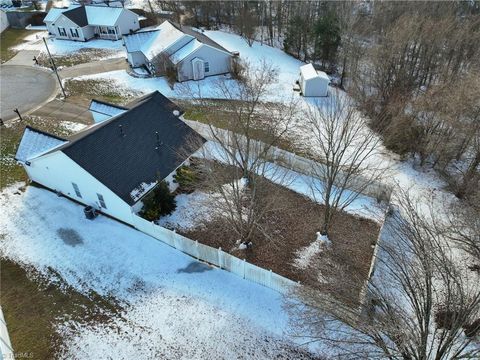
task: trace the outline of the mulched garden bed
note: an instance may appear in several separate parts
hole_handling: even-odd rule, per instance
[[[316,238],[322,222],[324,207],[299,194],[280,186],[270,183],[271,191],[265,191],[265,197],[274,196],[280,200],[280,204],[268,217],[267,221],[270,232],[276,234],[273,241],[258,236],[253,241],[253,245],[251,249],[242,250],[238,248],[237,239],[234,232],[230,230],[229,225],[221,216],[193,230],[178,232],[192,239],[216,248],[220,247],[231,254],[263,268],[271,270],[290,279],[320,288],[325,287],[319,279],[318,272],[321,266],[323,274],[329,273],[330,285],[340,286],[342,291],[350,295],[358,295],[367,277],[373,254],[373,248],[379,233],[380,225],[373,221],[355,216],[342,212],[336,214],[329,236],[332,243],[331,248],[322,252],[309,268],[302,269],[295,266],[295,260],[298,256],[297,251],[311,244]]]

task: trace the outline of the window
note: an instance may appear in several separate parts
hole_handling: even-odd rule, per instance
[[[67,36],[65,28],[59,27],[58,26],[58,31],[60,36]]]
[[[78,38],[79,36],[78,30],[74,28],[70,28],[70,30],[72,37],[74,37]]]
[[[105,202],[104,197],[103,199],[103,195],[97,193],[97,196],[101,207],[106,209],[107,208]]]
[[[115,35],[116,33],[114,28],[108,28],[108,34],[112,34]]]
[[[209,71],[210,67],[209,69],[209,64],[210,63],[206,62],[204,64],[204,70],[205,72],[209,72]]]
[[[81,193],[77,184],[72,182],[72,185],[77,196],[77,197],[82,198],[82,197]]]

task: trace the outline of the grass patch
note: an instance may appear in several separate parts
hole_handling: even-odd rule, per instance
[[[65,82],[65,88],[68,96],[82,97],[88,99],[94,98],[116,104],[124,104],[141,95],[134,91],[116,87],[113,81],[92,79],[82,80],[74,79],[70,79]]]
[[[73,53],[61,55],[54,55],[52,56],[54,60],[57,67],[68,67],[85,63],[97,61],[113,55],[117,54],[117,51],[101,49],[87,48],[83,48]],[[39,65],[50,68],[51,64],[47,54],[42,52],[37,58]]]
[[[36,274],[7,259],[2,258],[0,262],[0,276],[1,288],[0,299],[10,337],[15,353],[33,359],[50,359],[57,358],[62,346],[62,336],[58,332],[56,326],[64,321],[73,320],[88,324],[93,323],[107,323],[111,317],[118,315],[120,309],[117,304],[94,293],[84,295],[67,286],[60,280],[54,284],[43,279]],[[64,137],[70,135],[70,131],[64,128],[57,119],[49,119],[33,116],[24,116],[24,120],[9,121],[6,126],[0,127],[0,145],[1,149],[0,166],[0,190],[15,182],[27,180],[25,172],[21,166],[17,165],[13,158],[24,129],[27,124],[39,129]]]
[[[232,130],[231,123],[228,119],[231,114],[222,107],[223,100],[212,100],[212,103],[208,107],[196,105],[192,107],[191,103],[183,101],[176,101],[186,109],[184,116],[186,119],[196,121],[207,124],[210,124],[221,129]],[[262,119],[258,117],[255,128],[254,126],[251,137],[254,139],[268,143],[272,143],[272,135],[266,127],[262,127]],[[304,156],[304,152],[292,141],[286,137],[282,137],[278,142],[276,146],[287,151],[295,153]]]
[[[15,29],[9,28],[0,34],[0,63],[3,63],[9,60],[14,56],[19,52],[11,48],[24,42],[24,39],[26,36],[38,33],[38,31],[34,31],[22,29]]]
[[[118,305],[98,295],[93,293],[88,296],[83,295],[70,288],[63,286],[62,291],[57,284],[48,283],[37,276],[32,277],[32,273],[27,271],[17,264],[9,260],[1,259],[1,282],[2,286],[1,301],[4,314],[13,348],[16,354],[27,354],[30,359],[55,359],[62,347],[62,336],[57,331],[55,325],[63,320],[73,320],[85,323],[107,323],[111,317],[119,312]]]

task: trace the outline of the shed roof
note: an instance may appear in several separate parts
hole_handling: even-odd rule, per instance
[[[307,80],[315,78],[321,78],[330,81],[330,80],[328,76],[325,72],[321,71],[317,71],[311,63],[307,64],[300,67],[300,71],[304,79]]]

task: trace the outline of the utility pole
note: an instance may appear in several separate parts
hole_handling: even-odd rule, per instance
[[[64,97],[65,98],[67,97],[64,89],[60,78],[58,73],[56,65],[52,57],[48,47],[47,42],[45,37],[43,37],[43,40],[47,50],[52,66],[53,70],[55,73],[59,83],[61,89]]]

